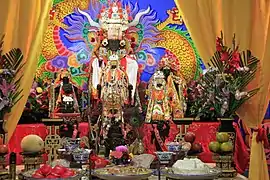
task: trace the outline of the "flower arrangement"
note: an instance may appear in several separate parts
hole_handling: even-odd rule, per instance
[[[110,156],[111,161],[116,165],[120,165],[124,164],[122,165],[129,164],[131,162],[133,154],[129,154],[128,148],[126,146],[120,145],[122,146],[117,146],[115,149],[115,151],[111,151]]]
[[[33,112],[41,112],[48,111],[49,101],[48,96],[48,92],[45,84],[44,84],[40,81],[39,80],[35,80],[33,83],[32,87],[30,91],[30,95],[29,95],[27,103],[26,102],[25,110],[30,110]]]
[[[23,56],[21,50],[19,49],[13,49],[3,56],[2,53],[3,40],[4,36],[3,35],[0,39],[0,120],[3,120],[5,114],[11,112],[12,107],[22,98],[21,91],[22,93],[22,89],[20,89],[20,81],[22,76],[19,77],[17,76],[19,72],[23,66],[22,59],[23,61]]]
[[[39,121],[40,120],[43,118],[44,118],[48,117],[49,105],[49,95],[47,89],[48,89],[46,85],[42,81],[35,79],[34,81],[28,97],[28,99],[25,105],[24,111],[21,117],[20,122],[21,123],[29,123],[29,121],[31,121],[30,123]]]
[[[211,59],[211,63],[207,65],[211,67],[197,80],[191,82],[188,86],[188,95],[189,111],[194,117],[211,119],[220,118],[229,118],[233,116],[238,108],[246,101],[258,92],[259,88],[248,91],[245,89],[255,76],[259,60],[251,54],[250,50],[239,52],[239,47],[235,45],[235,37],[233,37],[232,48],[227,47],[223,43],[223,36],[221,32],[221,37],[218,37],[216,41],[216,51],[214,55]]]

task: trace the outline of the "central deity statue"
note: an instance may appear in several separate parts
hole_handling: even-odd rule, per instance
[[[100,128],[96,136],[103,138],[107,150],[105,155],[108,156],[109,150],[113,150],[115,146],[125,144],[124,137],[125,132],[124,124],[130,121],[123,118],[124,108],[126,106],[134,106],[140,105],[139,97],[137,92],[139,79],[138,64],[134,55],[135,48],[139,49],[142,44],[136,44],[133,35],[138,33],[139,29],[135,27],[139,24],[141,18],[152,13],[150,6],[147,10],[141,11],[134,15],[128,5],[124,7],[120,1],[109,3],[108,7],[102,7],[96,19],[93,19],[88,12],[78,9],[78,13],[84,16],[88,21],[88,29],[90,40],[85,42],[89,45],[92,56],[88,69],[89,75],[89,81],[88,86],[90,98],[90,112],[98,107],[102,106],[98,121],[98,123]],[[148,23],[149,28],[152,25]]]

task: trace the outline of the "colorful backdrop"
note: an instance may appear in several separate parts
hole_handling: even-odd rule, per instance
[[[96,9],[90,6],[88,0],[54,0],[54,6],[50,12],[50,22],[45,37],[42,50],[42,54],[39,60],[37,73],[36,76],[42,80],[47,81],[54,77],[54,73],[55,73],[62,69],[67,69],[71,72],[73,81],[80,87],[84,89],[86,88],[87,80],[88,75],[83,71],[83,67],[88,65],[89,60],[90,62],[91,54],[84,50],[82,42],[73,43],[68,40],[66,29],[72,26],[78,30],[85,36],[88,36],[88,31],[83,25],[86,20],[84,17],[80,18],[74,18],[74,12],[75,8],[88,9],[93,12]],[[146,19],[156,23],[156,26],[160,33],[159,36],[163,39],[153,46],[152,46],[150,51],[141,51],[137,53],[138,61],[140,67],[143,67],[143,72],[141,75],[141,80],[147,82],[156,69],[158,63],[160,59],[164,54],[165,50],[168,50],[178,57],[181,66],[181,70],[184,76],[188,81],[197,76],[201,70],[202,64],[195,47],[186,28],[179,15],[173,0],[167,0],[166,3],[161,0],[141,0],[137,1],[133,0],[122,0],[123,4],[131,3],[133,8],[142,9],[146,9],[149,5],[153,11],[154,10],[153,14]],[[106,4],[108,1],[100,0],[100,4]],[[143,34],[143,29],[141,33]]]
[[[140,51],[137,55],[139,64],[144,67],[143,72],[141,75],[141,80],[147,82],[155,70],[158,62],[163,55],[165,50],[167,49],[174,53],[178,58],[180,62],[182,72],[186,79],[189,80],[195,78],[201,70],[205,68],[199,56],[183,21],[179,17],[179,13],[173,0],[166,0],[166,3],[162,0],[122,0],[122,4],[131,3],[139,9],[145,9],[149,6],[154,10],[155,14],[153,14],[152,21],[157,21],[156,25],[160,32],[160,36],[164,39],[151,48],[151,52]],[[79,87],[85,90],[88,79],[88,75],[82,70],[90,60],[92,54],[88,54],[66,38],[66,28],[80,22],[73,21],[73,22],[68,21],[72,18],[75,8],[87,9],[91,9],[88,0],[54,0],[54,5],[50,12],[50,22],[46,32],[42,50],[42,54],[39,59],[36,77],[45,81],[50,81],[59,70],[63,69],[67,69],[71,72],[73,81]],[[270,119],[270,110],[268,107],[265,118]],[[100,4],[106,4],[108,0],[100,0]],[[81,28],[81,33],[84,33],[85,29]]]

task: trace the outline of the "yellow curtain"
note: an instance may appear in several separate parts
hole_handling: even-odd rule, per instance
[[[8,138],[9,140],[14,131],[22,113],[30,91],[37,66],[38,59],[41,52],[41,48],[43,39],[43,36],[48,24],[49,16],[49,11],[52,6],[52,0],[0,0],[0,34],[5,34],[4,45],[4,53],[8,51],[13,48],[20,48],[23,52],[25,64],[23,71],[23,77],[21,81],[21,87],[23,90],[23,98],[13,107],[11,112],[8,117],[7,121],[6,128],[8,132]]]
[[[260,59],[260,68],[255,79],[248,87],[251,88],[258,86],[261,88],[258,94],[248,102],[242,106],[238,113],[241,119],[243,119],[249,128],[255,128],[260,127],[262,121],[266,110],[269,98],[269,89],[270,73],[269,69],[270,65],[270,30],[269,26],[270,8],[270,0],[174,0],[182,13],[184,21],[199,53],[205,63],[208,63],[210,58],[215,51],[215,38],[220,35],[220,31],[223,31],[226,45],[231,45],[231,41],[234,33],[236,34],[236,41],[240,46],[240,50],[250,49],[254,55]],[[253,133],[252,141],[250,165],[249,172],[250,170],[249,179],[252,180],[267,180],[269,179],[266,161],[262,142],[256,143],[256,137],[257,133]]]

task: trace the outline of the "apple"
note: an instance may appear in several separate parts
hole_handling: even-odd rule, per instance
[[[60,177],[60,175],[61,177],[63,173],[64,175],[64,173],[66,169],[67,168],[57,165],[52,169],[51,173],[52,175]]]
[[[60,177],[65,178],[66,178],[75,176],[75,172],[72,170],[68,169],[68,170],[63,173],[65,174],[61,174],[63,175]]]
[[[32,178],[44,178],[44,176],[43,175],[38,173],[34,173],[32,176]]]
[[[230,137],[228,133],[224,132],[219,132],[218,134],[217,132],[216,139],[217,141],[221,143],[226,142],[228,142]]]
[[[45,178],[50,179],[54,179],[59,178],[59,177],[52,174],[49,175]]]
[[[210,151],[216,153],[220,150],[220,143],[215,141],[211,141],[213,142],[210,142],[208,148],[209,146]]]
[[[39,169],[41,173],[45,176],[49,175],[51,173],[52,169],[53,168],[49,165],[46,164],[44,165]]]
[[[184,137],[185,142],[188,142],[193,143],[194,142],[196,137],[194,133],[190,132],[187,132],[187,133]]]
[[[197,152],[201,152],[202,150],[202,145],[199,143],[193,143],[191,149],[193,151]]]
[[[8,153],[8,149],[7,145],[3,145],[5,144],[1,145],[0,146],[0,154],[4,154]]]

